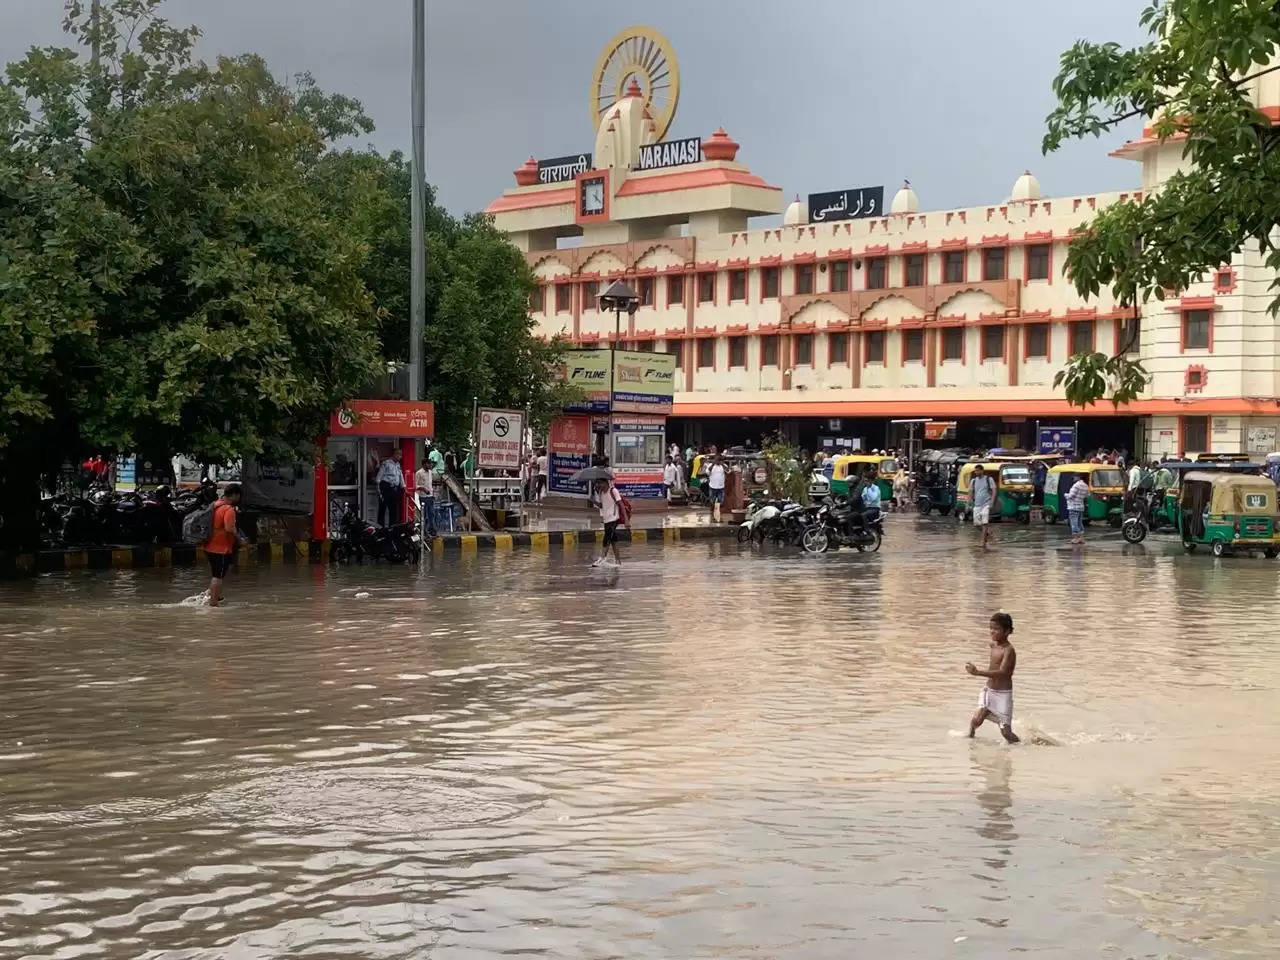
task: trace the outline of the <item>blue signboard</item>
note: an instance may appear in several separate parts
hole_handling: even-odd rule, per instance
[[[1075,426],[1052,426],[1050,427],[1040,427],[1038,433],[1038,452],[1044,454],[1058,454],[1069,453],[1074,455],[1076,447]]]

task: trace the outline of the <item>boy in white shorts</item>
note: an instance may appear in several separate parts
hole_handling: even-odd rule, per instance
[[[978,708],[970,722],[969,737],[974,737],[977,729],[986,719],[991,718],[998,724],[1002,735],[1008,743],[1020,742],[1011,726],[1013,703],[1012,677],[1016,664],[1016,652],[1008,639],[1013,631],[1013,622],[1010,614],[998,612],[990,618],[989,669],[980,671],[971,661],[964,664],[968,675],[987,677],[987,683],[980,692]]]

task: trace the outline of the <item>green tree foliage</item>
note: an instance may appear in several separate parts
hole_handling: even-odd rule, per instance
[[[364,252],[358,239],[332,218],[308,183],[308,172],[325,150],[327,137],[369,127],[355,103],[322,95],[305,80],[292,91],[283,89],[255,56],[201,63],[191,56],[196,30],[173,28],[157,15],[158,0],[106,0],[96,25],[79,2],[68,3],[66,27],[72,37],[100,51],[97,63],[68,49],[35,49],[9,68],[0,92],[0,345],[7,359],[0,373],[0,472],[19,487],[87,449],[181,452],[209,461],[307,447],[323,432],[332,408],[380,370],[375,311],[360,274]]]
[[[809,463],[801,457],[801,451],[777,435],[771,435],[763,438],[761,451],[767,462],[769,490],[771,496],[806,505],[810,502],[811,471]]]
[[[1123,305],[1141,303],[1187,287],[1243,249],[1256,246],[1274,274],[1280,278],[1280,251],[1273,230],[1280,218],[1280,130],[1248,100],[1247,80],[1280,68],[1270,65],[1280,42],[1280,7],[1252,0],[1166,0],[1145,8],[1139,21],[1150,30],[1151,41],[1136,48],[1079,41],[1064,53],[1053,87],[1059,104],[1048,117],[1043,149],[1049,153],[1069,139],[1104,135],[1131,117],[1151,118],[1155,137],[1179,137],[1190,165],[1138,200],[1118,202],[1097,213],[1070,247],[1067,267],[1074,286],[1087,298],[1108,286]],[[1149,377],[1139,364],[1125,359],[1123,348],[1120,355],[1084,354],[1073,357],[1054,383],[1065,385],[1068,401],[1084,406],[1111,392],[1111,400],[1123,404],[1140,393]]]

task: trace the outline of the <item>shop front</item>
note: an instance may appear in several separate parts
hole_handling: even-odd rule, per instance
[[[400,505],[400,517],[410,516],[417,448],[420,441],[434,437],[434,409],[432,403],[394,400],[351,400],[331,415],[329,434],[323,452],[327,467],[316,471],[312,537],[317,540],[327,539],[338,524],[346,505],[365,519],[376,518],[378,511],[379,497],[376,475],[380,464],[398,449],[402,450],[402,470],[404,477],[405,503]]]

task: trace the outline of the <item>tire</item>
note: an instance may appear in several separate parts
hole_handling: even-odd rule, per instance
[[[742,544],[749,542],[752,538],[754,530],[744,524],[739,524],[737,532],[737,543]]]
[[[1275,559],[1280,553],[1280,549],[1274,548],[1265,548],[1263,551],[1263,555],[1268,559]]]
[[[875,552],[879,552],[882,542],[882,535],[878,532],[872,532],[873,541],[869,544],[860,544],[856,547],[861,552],[866,551]]]
[[[1043,510],[1042,513],[1043,521],[1047,524],[1053,525],[1057,523],[1058,521],[1057,515],[1051,510]]]
[[[928,516],[933,506],[931,499],[925,496],[917,498],[916,505],[917,509],[921,516]]]
[[[1020,511],[1016,518],[1018,523],[1025,525],[1030,525],[1030,511]]]
[[[826,553],[829,548],[829,538],[824,527],[815,525],[805,529],[801,539],[801,546],[806,552],[814,554]]]
[[[766,537],[765,529],[760,524],[751,529],[751,538],[752,542],[759,546],[764,544]]]
[[[1211,552],[1214,557],[1221,558],[1229,553],[1229,548],[1225,542],[1219,539],[1215,539],[1211,545]]]
[[[1184,538],[1182,542],[1183,548],[1186,553],[1190,554],[1195,552],[1197,545],[1194,543]]]
[[[948,516],[952,511],[952,506],[938,506],[937,509],[940,516]]]
[[[1122,528],[1122,535],[1125,541],[1132,544],[1141,543],[1146,537],[1148,530],[1146,524],[1142,521],[1136,518],[1131,518],[1123,523]]]

